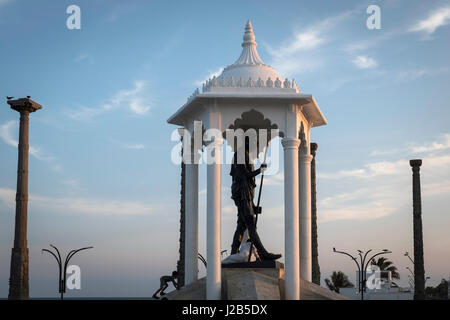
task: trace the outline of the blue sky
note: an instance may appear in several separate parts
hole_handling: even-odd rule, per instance
[[[31,115],[30,195],[29,212],[30,296],[56,296],[56,263],[39,252],[51,242],[65,250],[92,244],[96,249],[81,254],[72,261],[82,269],[82,290],[69,292],[68,296],[149,296],[158,285],[159,277],[175,269],[178,249],[179,168],[170,162],[172,126],[165,123],[200,83],[238,58],[245,24],[251,18],[261,58],[285,77],[295,78],[302,92],[313,94],[327,119],[328,126],[313,129],[312,140],[319,144],[317,159],[318,175],[319,253],[323,280],[334,270],[342,270],[354,278],[353,264],[331,252],[333,246],[345,250],[389,248],[402,277],[401,284],[406,286],[409,262],[403,253],[412,250],[411,172],[407,159],[419,157],[424,159],[422,174],[426,274],[434,284],[450,276],[450,214],[450,165],[449,92],[450,6],[449,1],[229,1],[50,1],[0,0],[0,97],[30,95],[45,108]],[[7,297],[10,253],[13,237],[17,153],[18,115],[4,102],[0,113],[0,297]],[[260,231],[267,248],[283,253],[282,172],[267,179],[267,192],[263,202],[267,214],[260,219]],[[228,168],[223,170],[222,248],[229,249],[236,213],[230,202]],[[200,171],[200,252],[205,253],[205,170],[203,166]],[[68,30],[66,8],[74,3],[81,7],[81,30]],[[366,9],[371,3],[381,7],[381,30],[368,30]]]

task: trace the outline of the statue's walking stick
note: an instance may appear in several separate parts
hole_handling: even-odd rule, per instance
[[[261,213],[260,208],[260,203],[262,190],[264,178],[264,170],[261,175],[261,180],[258,197],[256,209],[259,211],[255,212],[256,217],[255,218],[253,234],[257,233],[256,232],[257,223],[258,219],[258,215]],[[248,262],[250,262],[253,249],[253,239],[251,239],[251,245],[249,253]],[[263,164],[267,164],[266,163],[267,150],[269,145],[268,144],[265,150]]]

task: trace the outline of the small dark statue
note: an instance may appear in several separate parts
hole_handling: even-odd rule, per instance
[[[162,276],[160,279],[160,288],[154,293],[152,297],[156,299],[159,299],[157,295],[160,294],[160,296],[164,296],[165,294],[164,290],[167,289],[168,286],[171,281],[172,283],[177,290],[179,290],[179,287],[177,281],[178,276],[178,272],[177,271],[173,271],[171,276],[165,275],[167,276]]]
[[[257,251],[258,255],[261,260],[274,260],[279,259],[282,255],[269,253],[262,244],[255,227],[255,211],[260,211],[260,208],[255,207],[253,202],[255,189],[256,188],[255,177],[262,172],[260,171],[266,169],[266,164],[262,164],[260,169],[254,170],[254,167],[250,160],[249,149],[248,145],[246,142],[245,151],[245,161],[238,161],[238,152],[235,153],[230,173],[232,177],[232,188],[231,186],[232,197],[238,210],[238,214],[237,227],[233,239],[231,251],[231,254],[236,254],[239,250],[245,230],[248,229],[249,237]]]

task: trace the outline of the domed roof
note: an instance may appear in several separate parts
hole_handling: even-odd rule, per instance
[[[277,78],[281,80],[282,78],[273,68],[263,63],[257,52],[255,38],[250,20],[248,21],[245,28],[245,33],[243,37],[242,49],[242,53],[235,63],[225,68],[222,73],[218,78],[220,83],[221,78],[225,77],[227,80],[232,78],[237,82],[241,79],[246,82],[250,78],[255,82],[261,79],[265,83],[269,78],[274,82]]]

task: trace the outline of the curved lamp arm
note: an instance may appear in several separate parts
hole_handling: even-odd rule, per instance
[[[55,246],[51,244],[49,245],[53,248],[54,248],[57,253],[57,254],[59,258],[59,260],[62,264],[62,259],[59,251],[56,246]]]
[[[88,247],[86,247],[75,250],[71,250],[67,256],[66,257],[64,265],[64,275],[63,290],[65,293],[66,279],[67,275],[66,273],[68,264],[70,260],[74,255],[80,251],[90,249],[94,247],[92,246]]]
[[[333,252],[343,254],[348,256],[355,262],[357,266],[359,271],[360,271],[360,267],[358,263],[356,258],[350,254],[342,251],[338,251],[334,249],[336,248],[333,248]]]
[[[66,272],[67,266],[70,260],[74,255],[80,251],[90,249],[94,247],[92,246],[88,247],[86,247],[75,250],[70,251],[66,258],[64,266],[64,269]]]
[[[55,253],[47,249],[42,249],[41,253],[42,252],[47,252],[51,254],[56,260],[58,264],[59,272],[58,284],[59,292],[61,292],[63,288],[62,287],[62,281],[61,283],[62,277],[62,263],[60,254],[57,248],[54,246],[50,244],[51,247],[55,248],[57,255],[55,255]]]
[[[377,256],[384,254],[388,254],[393,252],[386,250],[388,251],[383,251],[376,254],[371,257],[367,262],[364,268],[364,270],[366,270],[370,262],[373,259]]]
[[[362,261],[362,265],[364,265],[366,260],[367,255],[373,250],[371,249],[366,252]],[[369,259],[369,262],[371,259],[373,258]]]
[[[51,254],[53,256],[54,256],[59,266],[60,269],[61,267],[61,262],[59,258],[51,251],[47,249],[42,249],[41,252],[47,252]]]
[[[198,257],[203,263],[205,267],[206,268],[207,268],[207,264],[205,258],[199,253],[198,252]]]

